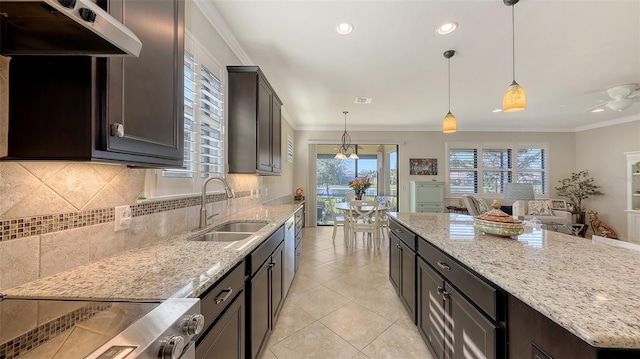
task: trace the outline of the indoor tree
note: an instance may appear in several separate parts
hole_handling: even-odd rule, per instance
[[[569,203],[573,206],[574,211],[581,212],[582,210],[582,200],[586,199],[593,195],[602,195],[603,193],[598,190],[600,186],[595,184],[593,177],[588,177],[589,173],[588,170],[583,170],[576,173],[572,173],[570,176],[559,181],[561,185],[555,188],[558,195],[569,199]]]

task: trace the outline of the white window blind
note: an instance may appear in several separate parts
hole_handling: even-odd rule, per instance
[[[193,55],[185,50],[184,121],[185,144],[184,165],[183,169],[162,170],[162,177],[193,177],[195,172],[202,178],[213,176],[222,176],[224,172],[224,125],[223,87],[221,81],[204,65],[197,65]]]
[[[447,146],[449,150],[448,161],[449,193],[456,194],[471,194],[494,195],[498,196],[504,192],[504,183],[515,182],[533,183],[536,194],[548,194],[547,152],[546,145],[527,145],[507,143],[503,144],[473,144],[455,143]]]

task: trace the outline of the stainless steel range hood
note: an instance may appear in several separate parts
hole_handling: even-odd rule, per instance
[[[7,56],[30,55],[70,55],[107,56],[139,56],[142,45],[136,35],[92,0],[0,0],[0,23],[1,27],[0,42],[0,53]]]

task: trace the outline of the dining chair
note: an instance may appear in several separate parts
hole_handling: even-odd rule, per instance
[[[347,229],[345,217],[347,217],[343,211],[335,210],[333,202],[330,196],[328,199],[328,209],[330,216],[333,221],[333,228],[332,239],[335,244],[335,238],[338,226],[342,226],[346,238]]]
[[[349,203],[354,200],[355,200],[355,194],[353,193],[348,193],[350,194],[346,194],[345,198],[346,196],[345,202]]]
[[[350,246],[352,241],[355,245],[357,241],[357,232],[363,232],[363,242],[366,234],[368,234],[369,240],[373,240],[375,247],[380,248],[380,238],[379,233],[380,229],[379,225],[378,202],[374,201],[360,200],[355,200],[350,202],[349,201],[348,226],[349,226],[347,239],[347,246]]]
[[[386,210],[380,213],[379,224],[380,233],[382,236],[385,232],[388,239],[389,234],[389,217],[387,214],[388,211],[391,210],[391,200],[384,196],[377,196],[376,201],[380,205],[384,205],[386,208]]]

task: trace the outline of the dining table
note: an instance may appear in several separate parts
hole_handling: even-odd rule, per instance
[[[344,214],[345,222],[343,230],[345,240],[347,240],[348,232],[348,212],[350,208],[349,202],[339,202],[334,205],[335,209],[343,212]],[[389,208],[383,204],[378,203],[378,216],[384,217],[386,212]],[[372,209],[372,206],[361,206],[361,211],[367,211]]]

